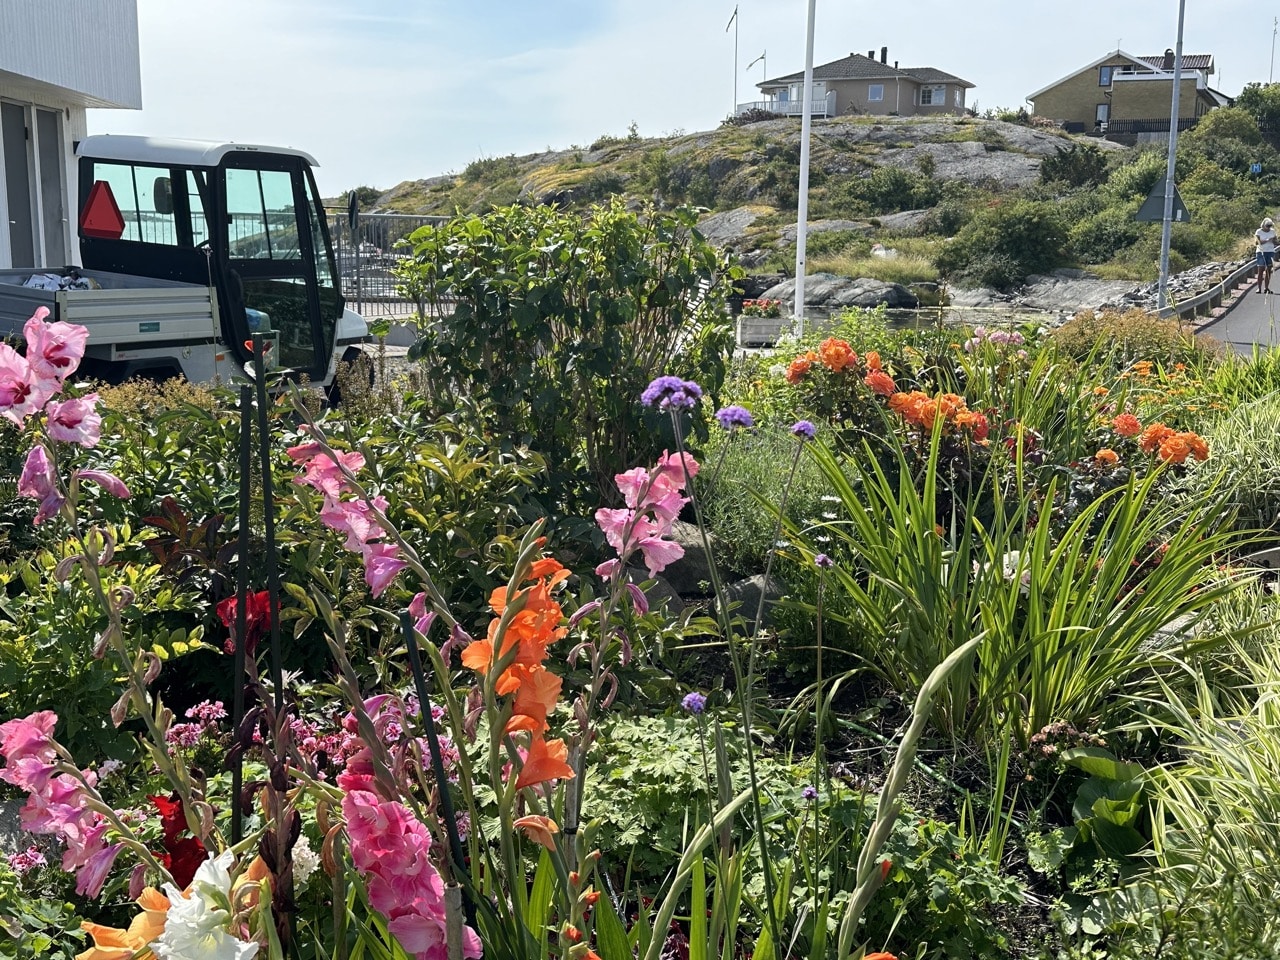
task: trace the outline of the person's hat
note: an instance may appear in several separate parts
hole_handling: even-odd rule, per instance
[[[1273,221],[1269,218],[1264,218],[1261,223],[1262,227],[1269,227],[1273,226]]]

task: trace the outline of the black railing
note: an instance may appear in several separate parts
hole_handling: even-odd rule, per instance
[[[1109,135],[1124,134],[1168,133],[1170,129],[1170,118],[1127,119],[1113,120],[1105,124],[1105,133]],[[1183,117],[1178,120],[1178,131],[1182,132],[1195,127],[1200,117]]]

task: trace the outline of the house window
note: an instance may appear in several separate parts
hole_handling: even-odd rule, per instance
[[[963,93],[962,89],[958,88],[954,91],[953,100],[954,107],[963,107]]]
[[[884,98],[884,84],[869,84],[868,91],[868,102],[882,102]]]
[[[942,85],[937,86],[925,86],[920,88],[919,100],[920,106],[939,105],[946,106],[946,88]]]
[[[1099,67],[1099,86],[1111,86],[1112,82],[1113,67],[1108,65]]]

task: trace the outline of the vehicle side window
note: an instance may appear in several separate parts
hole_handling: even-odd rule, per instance
[[[125,221],[125,230],[120,239],[139,242],[177,246],[178,236],[172,204],[164,202],[163,190],[158,210],[156,184],[159,179],[167,182],[171,172],[166,168],[104,162],[94,162],[94,180],[107,182]]]
[[[201,187],[206,185],[203,172],[198,183],[196,171],[186,170],[185,181],[191,218],[192,243],[197,246],[210,238],[209,228],[205,212],[205,203]]]
[[[229,242],[229,255],[233,259],[301,260],[292,178],[290,172],[228,168],[226,172],[226,187]]]

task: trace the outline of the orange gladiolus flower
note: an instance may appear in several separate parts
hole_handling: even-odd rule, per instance
[[[109,927],[87,921],[81,922],[81,928],[90,935],[94,942],[93,946],[77,955],[76,960],[129,960],[163,933],[167,918],[170,902],[166,896],[154,888],[146,887],[137,901],[143,912],[135,916],[127,930]]]
[[[1119,456],[1115,451],[1108,448],[1104,448],[1097,451],[1094,458],[1099,464],[1108,465],[1113,465],[1118,462]]]
[[[892,378],[877,367],[872,369],[864,378],[864,383],[876,394],[888,397],[895,393],[897,388]]]
[[[509,671],[517,684],[513,706],[513,714],[506,726],[507,733],[525,729],[540,734],[548,729],[547,716],[553,711],[562,687],[562,678],[539,666],[532,667],[516,664]]]
[[[521,830],[532,840],[550,850],[555,851],[553,836],[560,831],[555,821],[548,817],[540,815],[527,815],[513,821],[513,826]]]
[[[865,956],[862,960],[898,960],[897,956],[887,952],[876,952]]]
[[[532,735],[528,752],[517,780],[517,788],[521,789],[559,779],[568,779],[574,777],[574,772],[567,762],[567,747],[563,740],[546,741],[539,732]]]
[[[818,356],[821,363],[834,373],[839,373],[849,367],[856,366],[858,359],[857,355],[846,341],[835,338],[828,338],[819,345]]]
[[[1140,422],[1134,415],[1127,413],[1123,413],[1114,418],[1112,425],[1115,432],[1120,436],[1126,438],[1137,436],[1143,429]]]

